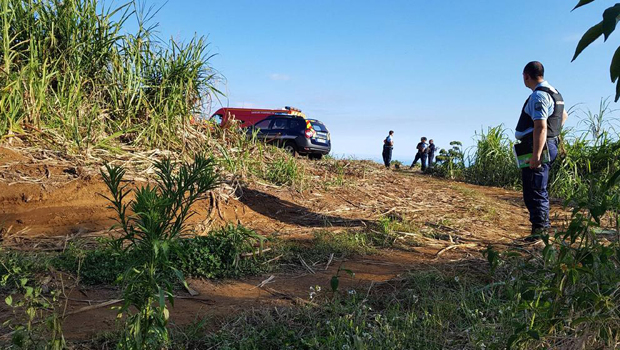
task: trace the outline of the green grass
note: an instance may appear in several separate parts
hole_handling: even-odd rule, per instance
[[[208,348],[235,349],[503,349],[510,333],[513,316],[506,307],[499,288],[488,284],[480,277],[437,272],[419,272],[406,275],[404,280],[392,283],[391,287],[383,286],[375,287],[366,298],[366,288],[355,291],[349,290],[332,300],[330,292],[325,292],[319,307],[283,308],[247,312],[230,320],[219,331],[212,333],[198,327],[183,329],[172,336],[178,349]]]
[[[188,278],[221,278],[238,277],[263,273],[270,270],[273,266],[263,263],[274,255],[272,254],[263,254],[255,257],[239,258],[240,254],[251,252],[257,250],[261,240],[256,233],[241,226],[229,226],[212,231],[208,236],[199,236],[179,239],[179,250],[171,256],[172,263]],[[81,283],[88,285],[112,285],[123,273],[130,262],[136,260],[135,253],[129,251],[122,255],[105,244],[100,244],[94,249],[83,249],[72,245],[63,253],[51,258],[51,265],[60,270],[80,276]],[[27,259],[29,255],[24,255],[22,259]],[[20,264],[28,263],[28,259]],[[26,270],[33,270],[28,266]]]
[[[131,1],[124,5],[111,5],[95,0],[62,0],[38,1],[4,0],[0,9],[0,60],[3,72],[0,76],[0,134],[2,139],[16,135],[36,135],[48,142],[70,151],[81,151],[93,148],[117,150],[119,141],[138,146],[166,148],[181,148],[186,140],[190,120],[201,114],[203,106],[209,103],[218,92],[215,87],[218,76],[209,63],[210,55],[205,37],[196,37],[185,43],[156,38],[157,23],[152,21],[155,13],[140,3]],[[130,21],[134,30],[128,31]]]
[[[602,99],[597,111],[571,109],[569,118],[578,118],[578,127],[573,129],[564,129],[561,137],[563,141],[559,154],[550,173],[549,188],[552,196],[562,198],[574,204],[587,198],[591,187],[620,168],[620,138],[617,120],[614,116],[608,100]],[[460,144],[456,142],[451,143],[452,149],[440,151],[437,165],[430,172],[435,175],[475,184],[517,189],[521,188],[521,174],[515,163],[512,151],[513,137],[509,131],[500,125],[481,132],[475,135],[475,146],[465,151],[461,149]],[[491,212],[489,218],[495,216]]]
[[[482,130],[480,134],[476,134],[476,145],[472,153],[469,157],[470,164],[465,173],[466,181],[472,183],[480,185],[490,185],[502,187],[514,188],[520,186],[520,171],[514,164],[514,156],[512,150],[513,142],[506,129],[502,126],[489,127],[486,133]]]
[[[332,253],[335,258],[341,259],[357,255],[373,254],[377,252],[371,241],[365,233],[354,231],[342,231],[338,232],[322,231],[314,231],[312,239],[305,241],[283,240],[274,240],[273,244],[278,253],[283,255],[282,261],[298,264],[300,256],[309,263],[313,263],[319,261],[323,261],[327,262]]]
[[[309,262],[327,261],[332,253],[337,260],[351,257],[376,254],[381,254],[381,249],[388,248],[404,248],[421,245],[412,237],[398,233],[403,232],[423,235],[418,225],[414,223],[386,217],[373,226],[362,229],[357,229],[333,231],[320,230],[313,232],[312,238],[306,241],[280,240],[275,239],[273,243],[278,254],[283,254],[285,261],[299,263],[299,256]]]
[[[300,162],[299,162],[292,156],[288,154],[283,150],[279,149],[273,149],[272,155],[263,165],[259,173],[261,178],[275,185],[287,185],[300,190],[304,189],[307,182],[304,165]]]

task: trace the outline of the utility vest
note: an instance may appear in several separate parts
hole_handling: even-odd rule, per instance
[[[384,138],[384,148],[390,148],[390,149],[394,147],[390,145],[388,141],[389,135],[388,138],[387,136],[385,140]]]
[[[564,101],[561,94],[556,90],[551,89],[547,87],[540,86],[535,89],[535,91],[542,91],[549,94],[554,102],[554,109],[552,114],[547,119],[547,138],[554,138],[560,135],[562,125],[562,118],[564,111]],[[531,116],[526,113],[525,110],[530,98],[528,98],[524,105],[517,125],[515,130],[519,132],[523,132],[530,128],[534,128],[534,122]],[[524,140],[533,138],[533,132],[525,135],[522,139]]]

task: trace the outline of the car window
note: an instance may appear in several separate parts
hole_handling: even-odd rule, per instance
[[[217,114],[213,116],[212,115],[211,121],[216,124],[219,125],[223,122],[222,121],[223,118],[221,114]]]
[[[273,124],[271,128],[273,130],[281,130],[288,129],[288,120],[286,119],[275,119]]]
[[[271,122],[271,120],[264,120],[254,125],[255,128],[263,130],[269,130],[269,126]]]
[[[305,127],[305,123],[304,123],[300,120],[291,120],[290,123],[290,129],[298,129],[304,127]]]
[[[328,132],[326,128],[322,123],[318,122],[311,122],[312,125],[315,131],[320,132]]]

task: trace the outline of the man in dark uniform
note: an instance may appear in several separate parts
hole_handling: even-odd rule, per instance
[[[430,139],[429,141],[429,145],[427,149],[428,159],[428,166],[430,169],[433,165],[434,155],[436,147],[433,139]]]
[[[529,161],[529,167],[522,168],[523,196],[525,204],[528,209],[532,226],[531,236],[527,240],[534,240],[542,234],[546,234],[550,226],[549,215],[549,198],[547,188],[550,168],[558,153],[558,137],[568,116],[564,109],[564,102],[561,94],[544,79],[544,67],[540,62],[534,61],[527,64],[523,71],[524,84],[533,91],[524,104],[519,121],[515,130],[515,137],[532,149],[532,156]],[[548,149],[549,161],[544,163],[542,157],[544,148]]]
[[[421,160],[421,170],[425,172],[426,168],[427,152],[426,154],[427,145],[426,143],[427,139],[426,137],[422,137],[420,142],[416,145],[417,152],[414,160],[410,167],[411,168],[413,168],[415,164],[416,164],[418,160]]]
[[[389,168],[390,166],[392,155],[393,146],[394,142],[393,141],[393,137],[394,131],[390,130],[388,135],[385,140],[384,138],[383,146],[383,150],[382,155],[384,163],[386,168]]]

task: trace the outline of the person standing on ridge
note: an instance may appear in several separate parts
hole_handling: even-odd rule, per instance
[[[553,162],[557,158],[559,137],[563,126],[568,116],[564,107],[564,101],[561,94],[544,79],[544,67],[540,62],[532,61],[527,64],[523,71],[524,85],[533,91],[524,104],[515,132],[515,138],[532,150],[532,155],[528,162],[530,167],[522,168],[523,198],[529,214],[532,227],[531,234],[526,240],[534,240],[547,233],[550,226],[548,185],[549,171]],[[548,150],[549,159],[543,163],[543,153],[544,149]]]
[[[390,165],[392,156],[393,144],[394,146],[393,137],[394,131],[390,130],[388,136],[384,139],[383,146],[383,150],[382,154],[384,163],[386,168],[390,169]]]
[[[416,164],[418,160],[421,160],[421,170],[424,171],[426,170],[426,168],[427,152],[426,154],[427,146],[427,142],[426,144],[427,139],[426,137],[422,137],[420,142],[417,144],[416,148],[418,152],[417,153],[413,162],[409,168],[413,168],[415,164]]]
[[[429,145],[427,149],[428,159],[428,167],[431,168],[433,164],[434,155],[436,148],[433,138],[429,140]]]

